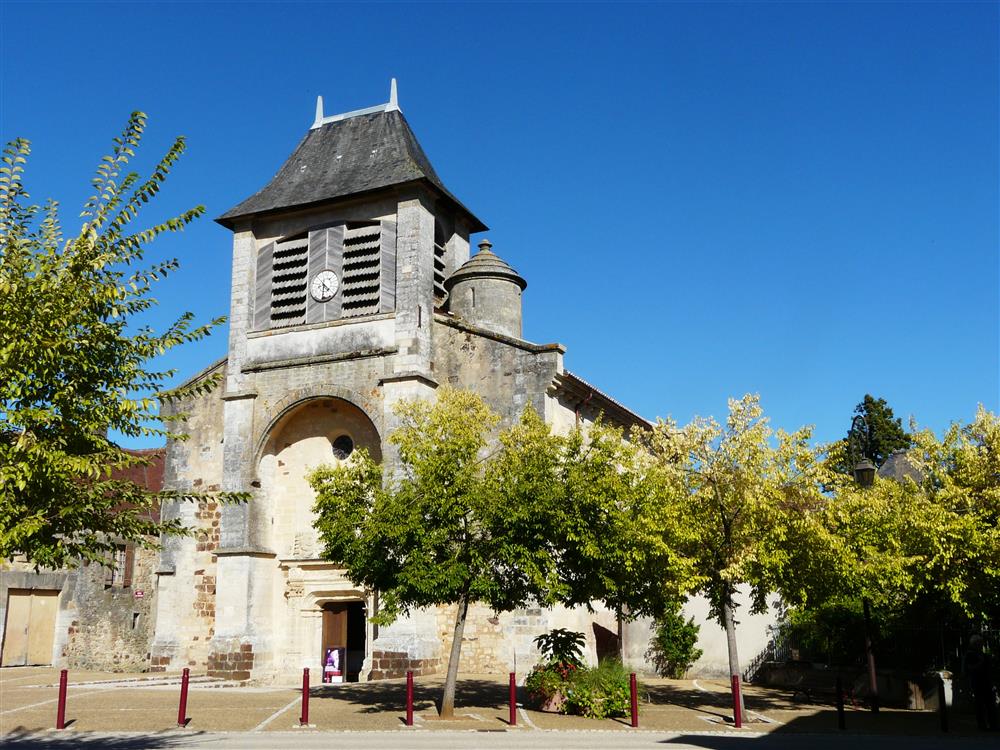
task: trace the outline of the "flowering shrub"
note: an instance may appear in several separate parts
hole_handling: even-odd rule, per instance
[[[535,666],[524,683],[530,700],[539,706],[593,718],[606,718],[626,715],[629,709],[629,675],[620,662],[608,659],[595,667],[585,667],[582,662],[583,635],[572,631],[558,629],[537,637],[535,641],[545,660]]]

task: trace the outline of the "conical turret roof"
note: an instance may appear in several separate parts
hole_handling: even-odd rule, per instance
[[[479,244],[479,252],[460,267],[445,280],[444,284],[446,291],[450,291],[453,286],[460,281],[476,278],[490,278],[507,280],[518,285],[523,291],[528,283],[508,263],[491,251],[492,243],[487,239],[483,239]]]

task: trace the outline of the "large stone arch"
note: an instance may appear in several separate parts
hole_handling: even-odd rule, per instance
[[[356,407],[368,417],[379,436],[380,440],[384,440],[384,430],[382,409],[380,400],[365,396],[342,386],[331,384],[317,384],[288,391],[283,397],[264,411],[256,422],[259,426],[254,437],[254,452],[251,466],[254,474],[254,480],[258,480],[257,469],[268,440],[274,430],[286,416],[306,402],[319,399],[340,399]]]
[[[255,494],[261,541],[281,559],[304,559],[316,556],[319,542],[316,530],[315,495],[309,484],[309,473],[318,467],[337,465],[350,458],[356,448],[364,448],[375,461],[382,461],[382,437],[368,412],[352,401],[337,396],[312,392],[303,397],[302,393],[288,394],[288,404],[275,408],[276,414],[255,452]]]

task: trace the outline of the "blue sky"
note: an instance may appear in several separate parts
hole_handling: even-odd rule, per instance
[[[757,391],[777,426],[812,424],[823,441],[845,434],[853,406],[868,392],[886,398],[904,420],[910,415],[936,430],[972,416],[978,402],[998,411],[1000,330],[998,246],[998,7],[996,3],[579,4],[284,4],[0,3],[0,135],[34,142],[26,182],[35,199],[60,199],[66,230],[72,230],[98,160],[134,108],[151,117],[139,165],[147,166],[181,133],[190,145],[147,220],[203,203],[212,218],[263,186],[312,123],[316,94],[323,94],[328,114],[384,102],[392,75],[399,79],[400,106],[446,185],[489,225],[494,249],[526,278],[525,337],[567,345],[566,366],[645,416],[725,415],[727,397]],[[228,313],[230,236],[207,217],[182,234],[153,244],[150,257],[178,256],[183,269],[160,286],[157,326],[189,309],[202,320]],[[221,330],[204,342],[177,350],[166,360],[185,378],[226,353],[226,332]]]

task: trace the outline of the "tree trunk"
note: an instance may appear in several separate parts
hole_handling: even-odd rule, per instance
[[[618,659],[624,666],[625,662],[624,628],[623,617],[623,609],[621,605],[618,605],[616,614],[618,647]]]
[[[869,679],[869,688],[871,696],[871,709],[873,713],[879,713],[879,700],[877,676],[872,639],[872,630],[870,610],[870,603],[868,598],[863,598],[863,608],[865,631],[865,644],[868,667]]]
[[[736,627],[733,604],[733,593],[731,588],[727,586],[724,593],[722,612],[727,641],[730,676],[741,676],[736,637]],[[740,690],[740,714],[745,722],[746,714],[742,690]]]
[[[463,594],[458,603],[452,644],[449,658],[447,674],[439,712],[440,719],[454,719],[454,706],[457,677],[459,665],[462,641],[469,603],[467,594]]]

